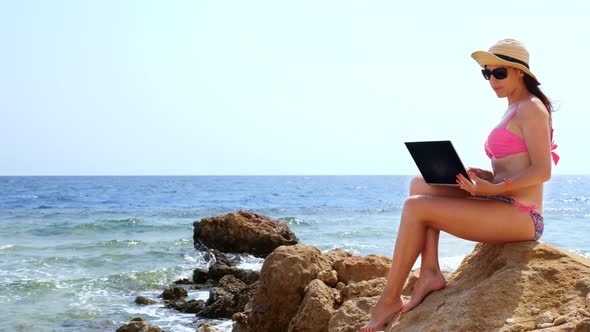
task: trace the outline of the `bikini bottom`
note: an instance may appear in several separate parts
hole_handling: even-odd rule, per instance
[[[538,241],[541,237],[543,233],[544,229],[544,219],[542,215],[536,211],[537,206],[530,206],[524,205],[518,202],[512,198],[507,196],[501,195],[493,195],[489,196],[477,196],[485,199],[493,199],[502,201],[517,206],[521,212],[529,214],[534,224],[535,230],[535,234],[532,241]]]

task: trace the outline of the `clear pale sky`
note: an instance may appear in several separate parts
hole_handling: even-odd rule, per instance
[[[508,101],[496,97],[469,54],[476,50],[486,50],[499,39],[510,38],[520,39],[531,52],[531,67],[548,96],[559,103],[554,117],[555,137],[561,159],[553,174],[588,174],[590,118],[587,101],[589,82],[587,63],[590,58],[590,6],[581,1],[493,1],[484,5],[474,1],[177,1],[18,1],[2,1],[0,14],[0,175],[82,175],[413,174],[418,172],[403,141],[451,139],[466,165],[490,168],[483,149],[484,140],[504,112]]]

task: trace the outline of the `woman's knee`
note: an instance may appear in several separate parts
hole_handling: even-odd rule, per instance
[[[405,213],[413,213],[420,210],[425,208],[426,204],[426,201],[432,196],[426,195],[411,195],[405,201],[403,209]]]
[[[423,177],[419,175],[415,176],[414,176],[410,182],[409,195],[411,196],[415,195],[426,194],[428,191],[428,185],[425,181]]]

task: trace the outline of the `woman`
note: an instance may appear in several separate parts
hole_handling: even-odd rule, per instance
[[[492,46],[488,52],[478,51],[471,55],[483,69],[482,73],[498,97],[508,99],[508,108],[497,127],[492,130],[485,143],[485,152],[491,158],[492,171],[475,168],[468,168],[469,179],[459,174],[457,178],[458,188],[429,186],[420,176],[411,180],[410,195],[404,205],[390,271],[386,285],[372,312],[370,321],[360,329],[364,332],[373,332],[381,327],[399,311],[407,312],[421,303],[429,293],[446,287],[446,281],[440,269],[438,259],[438,248],[439,232],[443,231],[467,240],[488,243],[537,240],[541,237],[543,230],[542,204],[543,184],[551,178],[551,158],[556,164],[559,157],[552,150],[558,147],[552,143],[552,104],[539,88],[540,84],[529,68],[529,55],[524,45],[514,39],[504,39]],[[421,257],[420,275],[415,285],[411,300],[404,304],[401,298],[402,287],[419,254]]]

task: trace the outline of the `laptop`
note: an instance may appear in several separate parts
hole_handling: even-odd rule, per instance
[[[426,183],[433,185],[452,186],[459,186],[456,182],[456,176],[461,173],[467,178],[469,178],[466,170],[450,140],[445,141],[429,141],[407,142],[404,143],[409,151]]]

